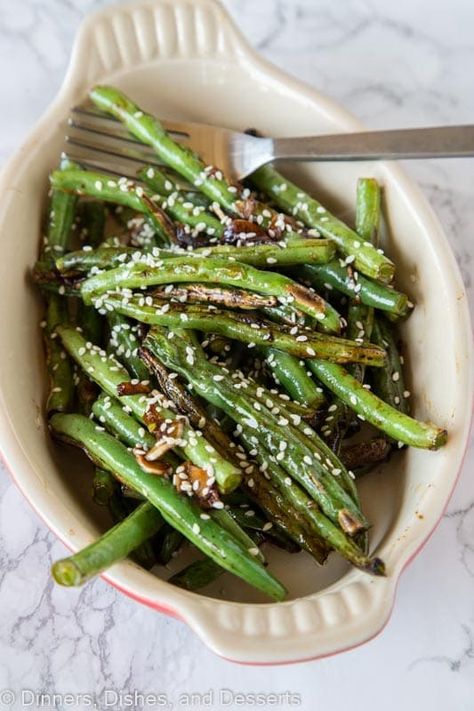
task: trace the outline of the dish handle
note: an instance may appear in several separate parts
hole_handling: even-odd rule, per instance
[[[253,52],[227,12],[217,0],[162,0],[158,3],[154,0],[139,0],[129,3],[110,6],[85,18],[77,34],[63,87],[72,96],[83,96],[93,84],[100,83],[106,77],[110,80],[111,74],[119,73],[157,61],[174,61],[194,59],[240,59]]]

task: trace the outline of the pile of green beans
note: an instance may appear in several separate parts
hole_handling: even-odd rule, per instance
[[[446,429],[411,417],[396,322],[409,317],[414,304],[394,286],[395,265],[377,245],[381,210],[381,188],[373,178],[361,178],[357,185],[355,227],[348,226],[271,166],[258,169],[244,186],[229,183],[223,173],[174,140],[156,118],[146,113],[114,87],[96,86],[89,96],[98,109],[122,122],[133,137],[153,148],[167,171],[145,165],[134,175],[120,177],[91,171],[65,161],[50,175],[51,195],[45,241],[33,273],[46,301],[44,332],[49,388],[45,411],[53,438],[80,448],[94,464],[90,476],[92,504],[108,508],[112,525],[91,545],[53,564],[52,575],[60,585],[78,586],[129,555],[146,569],[155,568],[173,584],[192,591],[204,588],[226,571],[241,578],[269,599],[283,601],[288,591],[266,565],[266,546],[277,545],[289,555],[303,550],[320,565],[333,550],[357,568],[373,575],[386,575],[385,564],[369,547],[370,524],[361,506],[355,479],[403,446],[436,449],[446,443]],[[169,565],[176,569],[183,547],[193,547],[198,555],[195,561],[170,576]],[[349,439],[364,421],[377,430],[354,445]],[[127,220],[107,219],[116,210],[126,210]]]

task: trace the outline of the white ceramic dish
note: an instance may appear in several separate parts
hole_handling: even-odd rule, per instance
[[[0,327],[5,339],[0,354],[0,415],[2,452],[16,482],[42,518],[73,551],[91,542],[105,525],[89,502],[83,461],[72,453],[62,453],[51,444],[41,412],[45,391],[42,349],[39,328],[41,305],[27,278],[38,252],[41,215],[45,204],[47,176],[57,160],[69,107],[83,100],[89,87],[96,82],[116,84],[157,115],[216,123],[236,128],[252,126],[276,135],[358,130],[360,124],[332,102],[255,56],[219,5],[211,0],[138,0],[130,4],[111,7],[87,19],[78,35],[69,70],[58,97],[2,174],[1,185],[0,226],[3,255],[0,288]],[[448,446],[437,453],[411,450],[395,456],[380,474],[369,475],[362,484],[362,497],[369,517],[374,523],[372,546],[386,562],[389,577],[377,580],[347,567],[334,556],[327,567],[319,569],[301,554],[290,559],[277,552],[270,563],[290,589],[290,600],[282,604],[256,604],[260,599],[233,578],[220,583],[205,596],[180,591],[128,561],[116,565],[103,577],[136,600],[185,620],[212,650],[230,659],[248,663],[280,663],[319,657],[347,649],[370,639],[381,630],[389,618],[400,573],[430,535],[446,506],[460,467],[471,421],[471,339],[465,291],[453,256],[439,224],[416,187],[396,166],[380,164],[323,165],[289,169],[335,208],[349,216],[353,206],[356,177],[372,173],[384,184],[389,250],[399,267],[398,284],[409,292],[419,305],[403,329],[409,346],[409,377],[413,385],[415,415],[446,425],[450,434]]]

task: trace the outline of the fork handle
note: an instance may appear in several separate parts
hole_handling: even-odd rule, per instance
[[[439,158],[474,156],[474,125],[449,126],[354,133],[305,137],[277,138],[273,140],[273,159],[286,159],[330,161],[342,160],[349,161],[380,159],[394,160],[399,159]]]

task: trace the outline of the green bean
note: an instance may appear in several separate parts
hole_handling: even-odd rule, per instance
[[[195,561],[179,572],[170,577],[168,582],[179,587],[189,591],[196,591],[206,586],[211,583],[220,576],[223,572],[222,568],[217,563],[207,558]]]
[[[356,282],[346,266],[341,265],[339,261],[335,260],[326,264],[318,265],[308,265],[301,267],[298,271],[300,279],[308,281],[317,290],[334,289],[352,298],[358,297],[362,303],[390,314],[395,318],[402,318],[408,315],[412,308],[407,296],[391,287],[376,282],[359,274]]]
[[[259,293],[273,296],[313,317],[328,330],[336,331],[340,329],[339,317],[336,311],[316,294],[279,273],[258,270],[249,265],[237,262],[231,262],[227,259],[210,257],[197,257],[193,259],[186,257],[169,258],[164,260],[155,258],[151,255],[144,255],[140,261],[132,261],[114,269],[90,277],[81,284],[81,293],[85,303],[90,303],[94,297],[108,291],[123,287],[139,288],[164,284],[188,282],[218,283],[230,286],[235,286]]]
[[[222,205],[228,212],[233,212],[237,193],[229,190],[229,186],[223,177],[219,172],[208,170],[206,164],[191,150],[176,142],[170,137],[156,118],[142,110],[122,93],[113,87],[103,86],[95,86],[90,93],[90,97],[97,107],[103,111],[110,114],[123,123],[132,135],[142,142],[152,147],[163,162],[185,178],[194,186],[199,188],[206,196]]]
[[[154,199],[159,202],[163,210],[178,223],[189,226],[192,230],[192,236],[196,236],[203,232],[210,236],[222,237],[225,227],[222,222],[208,212],[204,206],[198,205],[179,189],[177,185],[165,174],[156,168],[148,166],[140,170],[137,175],[154,193]]]
[[[176,237],[174,225],[158,204],[153,200],[153,195],[149,190],[138,185],[134,182],[124,178],[114,179],[109,174],[72,168],[68,170],[53,171],[50,177],[50,181],[53,188],[77,195],[85,195],[131,208],[146,215],[163,244],[170,244],[176,241]]]
[[[172,377],[170,372],[156,355],[143,346],[140,350],[140,356],[147,365],[155,377],[161,390],[169,399],[173,401],[180,412],[188,417],[191,425],[203,433],[206,438],[225,458],[229,458],[229,439],[214,420],[208,416],[205,407],[188,391],[177,377]]]
[[[181,286],[167,285],[169,286],[159,287],[153,291],[154,298],[159,300],[172,302],[197,304],[207,303],[228,308],[237,308],[243,310],[253,310],[264,307],[270,307],[276,305],[277,301],[275,297],[271,296],[266,296],[249,291],[232,287],[223,287],[219,285],[185,284]]]
[[[231,572],[235,573],[251,584],[275,599],[280,600],[285,597],[286,592],[282,585],[248,552],[211,518],[202,518],[200,508],[194,504],[189,497],[181,495],[166,478],[149,474],[140,467],[133,455],[119,442],[113,436],[98,430],[91,420],[79,415],[69,415],[55,414],[50,421],[52,430],[55,435],[84,449],[97,465],[112,471],[121,481],[142,493],[160,512],[164,519],[207,555]]]
[[[48,299],[47,310],[44,332],[44,340],[46,352],[46,364],[48,372],[50,385],[46,405],[46,411],[48,415],[54,412],[66,412],[72,408],[74,393],[73,372],[72,365],[60,341],[57,337],[57,327],[66,321],[67,317],[65,301],[52,294]]]
[[[386,365],[380,369],[380,375],[373,371],[371,374],[373,385],[374,393],[394,408],[405,414],[409,414],[409,406],[408,399],[410,394],[405,385],[404,380],[402,363],[395,338],[391,327],[386,321],[381,318],[377,318],[374,324],[374,328],[373,333],[375,342],[386,348],[387,356]]]
[[[383,365],[385,357],[383,350],[370,344],[360,344],[337,337],[294,328],[294,332],[286,326],[280,326],[264,320],[255,315],[248,316],[244,314],[218,309],[209,310],[204,306],[180,304],[166,304],[165,307],[151,297],[124,294],[99,295],[94,301],[95,306],[101,311],[117,312],[146,324],[166,326],[172,329],[182,328],[199,330],[208,333],[216,333],[246,343],[251,347],[272,345],[276,348],[301,358],[326,358],[334,362],[344,363],[351,362],[361,362],[376,366]]]
[[[66,349],[71,356],[110,397],[117,397],[117,387],[124,382],[130,382],[130,377],[128,373],[113,356],[107,354],[96,346],[87,343],[81,334],[72,327],[59,327],[58,331]],[[183,452],[185,457],[215,476],[219,487],[224,493],[239,485],[241,477],[240,471],[221,456],[211,444],[184,423],[182,439],[178,450]],[[150,399],[142,395],[129,395],[120,397],[121,402],[134,413],[141,422],[150,404]],[[177,415],[162,404],[163,398],[156,394],[152,394],[151,401],[159,414],[164,419],[174,419]],[[216,461],[211,462],[211,458]]]
[[[361,273],[387,283],[392,280],[395,269],[394,264],[379,250],[374,247],[371,243],[360,238],[358,234],[333,215],[315,199],[311,197],[290,181],[277,172],[272,166],[265,165],[252,174],[251,179],[257,188],[271,196],[278,206],[300,220],[309,227],[316,229],[325,237],[334,241],[340,251],[350,259]]]
[[[116,311],[108,311],[106,316],[110,331],[110,345],[116,357],[127,369],[133,377],[141,381],[146,381],[149,377],[148,370],[138,355],[139,341],[137,333],[137,329],[127,318]],[[89,340],[96,342],[93,338]]]
[[[109,500],[108,507],[113,523],[118,524],[123,521],[137,508],[134,502],[129,499],[124,498],[120,492],[116,491]],[[152,541],[148,538],[144,538],[131,554],[131,558],[142,567],[149,571],[157,562]]]
[[[59,298],[63,290],[59,290],[57,294],[48,294],[46,300],[46,318],[44,326],[44,341],[46,353],[46,362],[49,378],[49,391],[46,406],[46,414],[68,411],[72,405],[74,388],[72,366],[63,349],[57,339],[56,327],[67,320],[67,312],[65,303]],[[77,199],[57,190],[53,190],[49,207],[47,231],[39,261],[35,268],[36,274],[54,272],[54,258],[63,253],[68,246],[72,229]],[[63,161],[62,168],[66,169],[70,163]]]
[[[191,251],[181,248],[163,249],[153,246],[136,248],[124,245],[104,245],[94,250],[83,249],[67,253],[57,260],[56,266],[61,274],[69,277],[88,273],[94,269],[108,269],[119,266],[126,259],[140,255],[144,260],[147,254],[158,260],[163,260],[185,256],[187,260],[205,257],[224,258],[230,261],[236,261],[264,269],[270,269],[298,264],[326,264],[334,255],[334,247],[329,241],[321,239],[300,239],[287,244],[274,243],[250,244],[245,246],[223,245],[215,245],[204,247],[197,247]]]
[[[103,204],[93,201],[81,201],[78,206],[80,226],[80,237],[90,246],[96,248],[103,242],[104,238],[106,219],[106,212]]]
[[[110,500],[117,490],[118,486],[117,482],[110,472],[99,468],[95,468],[92,489],[92,497],[95,504],[102,506],[107,506]]]
[[[377,180],[370,178],[360,178],[357,183],[356,212],[356,231],[363,241],[371,244],[377,247],[380,224],[381,212],[381,191]]]
[[[178,531],[166,523],[162,530],[158,556],[159,562],[163,565],[167,565],[177,553],[181,547],[184,539],[183,535]]]
[[[297,483],[289,481],[285,472],[273,456],[264,448],[260,446],[257,451],[256,458],[274,485],[283,492],[293,510],[301,513],[310,524],[315,534],[320,537],[354,565],[375,575],[385,575],[384,563],[378,558],[370,558],[363,553],[354,542],[314,505],[308,495]],[[244,427],[241,436],[248,450],[256,447],[260,443],[256,432]]]
[[[341,400],[347,404],[360,418],[366,420],[392,438],[405,444],[420,448],[437,449],[445,444],[447,439],[447,430],[429,422],[418,421],[399,411],[383,401],[373,393],[364,388],[362,384],[342,367],[336,364],[320,360],[308,360],[307,364],[316,377],[332,392]]]
[[[55,562],[52,567],[52,574],[57,583],[66,586],[78,586],[105,570],[128,555],[145,541],[157,532],[163,524],[163,518],[157,509],[147,502],[140,505],[124,519],[91,544],[77,553],[67,558]]]
[[[274,544],[290,552],[296,552],[300,550],[299,545],[295,544],[292,539],[273,522],[256,513],[252,508],[235,508],[229,508],[229,513],[242,528],[257,532]]]
[[[304,405],[311,410],[317,410],[322,406],[325,400],[324,395],[322,390],[308,374],[305,367],[294,356],[274,348],[269,348],[264,351],[265,361],[271,370],[277,383],[281,385],[292,398]]]
[[[164,362],[183,374],[201,396],[221,408],[239,424],[253,427],[260,442],[270,449],[276,449],[280,462],[290,475],[302,484],[329,517],[351,532],[355,532],[367,526],[367,521],[347,493],[335,480],[342,468],[324,462],[320,453],[315,450],[313,442],[305,443],[286,418],[278,418],[267,408],[263,404],[256,408],[252,400],[245,396],[244,392],[227,382],[220,368],[206,361],[204,354],[198,345],[190,346],[190,341],[185,339],[186,332],[177,333],[177,338],[171,340],[155,329],[150,331],[145,342],[145,346],[159,353]],[[191,347],[193,352],[194,367],[190,368],[185,355]]]

